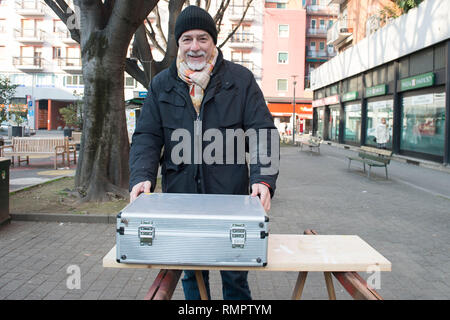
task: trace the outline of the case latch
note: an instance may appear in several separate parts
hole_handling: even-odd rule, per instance
[[[244,248],[245,243],[246,239],[246,233],[245,224],[232,224],[232,226],[230,230],[230,238],[232,246],[232,248]]]
[[[140,244],[141,246],[145,246],[146,245],[151,246],[154,238],[154,235],[155,229],[153,225],[153,222],[147,221],[142,221],[138,229],[138,235],[140,240]]]

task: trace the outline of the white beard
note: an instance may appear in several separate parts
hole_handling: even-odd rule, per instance
[[[193,62],[188,60],[190,54],[192,54],[194,56],[203,55],[203,57],[206,57],[206,52],[202,51],[201,51],[197,53],[192,52],[188,52],[187,55],[186,62],[188,66],[191,70],[197,71],[201,71],[206,65],[206,60],[202,62]]]
[[[206,65],[206,61],[198,63],[194,62],[190,62],[186,61],[188,66],[191,70],[198,71],[199,71],[203,70]]]

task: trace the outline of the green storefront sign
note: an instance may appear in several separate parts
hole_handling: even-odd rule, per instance
[[[365,95],[367,98],[377,96],[386,95],[387,91],[387,85],[383,84],[384,85],[373,86],[375,87],[366,88],[365,93]]]
[[[435,74],[431,72],[432,73],[428,73],[400,80],[400,91],[404,91],[416,89],[426,87],[433,86],[435,82]]]
[[[344,94],[343,93],[342,100],[343,102],[350,101],[358,99],[358,92],[356,91],[352,91],[354,92],[348,92]]]

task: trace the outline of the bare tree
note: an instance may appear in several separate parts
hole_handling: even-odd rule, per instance
[[[168,4],[169,17],[167,38],[165,37],[157,5],[158,0],[74,0],[74,8],[70,7],[66,0],[43,0],[67,26],[73,39],[80,43],[84,85],[83,131],[80,155],[75,178],[75,186],[82,197],[82,201],[104,201],[114,197],[128,198],[129,171],[128,167],[129,145],[125,116],[124,93],[124,75],[125,71],[147,88],[152,77],[169,66],[176,57],[178,49],[174,36],[175,22],[184,5],[190,4],[189,0],[162,0]],[[214,16],[219,31],[225,11],[231,0],[222,0],[218,11]],[[150,43],[165,56],[161,61],[155,61],[151,52]],[[134,34],[133,56],[127,58],[128,49]],[[153,9],[156,17],[154,26],[147,17]],[[207,10],[210,6],[210,0],[204,0],[203,5]],[[248,0],[244,15],[253,1]],[[232,34],[238,29],[240,23],[232,30]],[[201,0],[197,0],[195,4],[201,4]]]
[[[136,67],[132,70],[127,70],[128,73],[145,87],[148,87],[150,80],[159,72],[169,67],[176,57],[178,49],[174,36],[175,22],[183,7],[190,4],[190,0],[166,0],[158,2],[161,6],[167,3],[169,15],[167,32],[168,34],[167,39],[164,33],[158,6],[155,6],[153,12],[155,17],[153,23],[147,18],[144,24],[139,27],[134,37],[132,57],[127,59],[131,61],[139,61],[143,68]],[[213,16],[219,34],[220,33],[224,16],[230,4],[231,0],[221,0],[217,11]],[[241,25],[244,20],[248,10],[254,0],[247,0],[245,5],[242,9],[242,15],[240,20],[226,36],[224,41],[217,46],[221,49],[225,44],[235,33]],[[155,61],[151,49],[151,45],[165,57],[160,61]],[[207,10],[210,8],[211,0],[202,1],[196,0],[195,5],[200,6]]]
[[[134,33],[155,6],[159,0],[74,0],[75,8],[70,8],[67,2],[63,0],[45,0],[45,2],[67,26],[73,39],[80,43],[84,85],[84,96],[83,135],[81,143],[81,151],[75,179],[75,185],[82,197],[82,201],[101,201],[108,200],[111,196],[127,198],[128,194],[129,172],[128,166],[129,144],[126,126],[124,98],[124,71],[135,68],[135,63],[126,59],[129,45]]]

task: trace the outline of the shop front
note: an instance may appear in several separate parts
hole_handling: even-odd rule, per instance
[[[394,116],[394,103],[392,95],[387,95],[387,84],[383,84],[370,88],[366,88],[365,93],[367,100],[366,132],[364,145],[375,147],[379,146],[380,143],[385,143],[386,149],[392,150],[392,140]]]
[[[342,99],[344,103],[344,135],[343,137],[344,143],[354,145],[361,145],[361,135],[362,107],[361,102],[357,100],[359,96],[358,91],[346,92],[348,93],[343,94]]]
[[[329,129],[328,136],[329,140],[336,142],[339,142],[339,135],[341,116],[341,108],[339,104],[337,104],[329,106],[330,113],[329,122]]]

